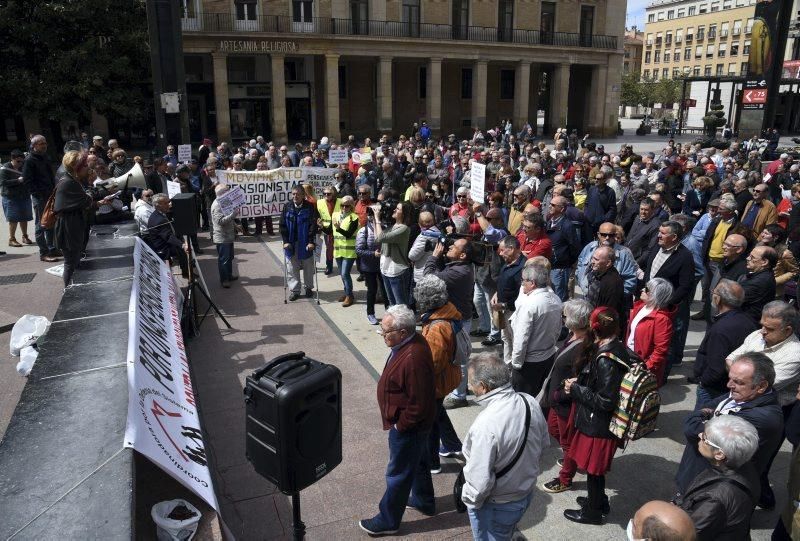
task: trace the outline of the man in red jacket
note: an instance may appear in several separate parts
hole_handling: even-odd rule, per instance
[[[413,312],[404,305],[395,305],[388,309],[381,322],[380,332],[385,343],[391,350],[377,387],[377,397],[384,429],[389,431],[389,462],[386,472],[386,490],[379,506],[379,514],[372,518],[358,521],[360,528],[372,536],[388,535],[397,533],[406,505],[428,516],[435,515],[435,502],[430,470],[430,458],[427,451],[428,434],[433,424],[436,412],[436,404],[432,353],[425,339],[415,331],[416,320]]]

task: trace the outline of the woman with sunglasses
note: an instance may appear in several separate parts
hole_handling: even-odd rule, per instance
[[[663,386],[666,378],[665,370],[669,348],[673,333],[673,320],[677,307],[669,308],[669,301],[673,293],[673,287],[667,279],[657,277],[650,280],[642,291],[640,297],[634,304],[629,317],[629,322],[626,334],[626,346],[644,360],[649,370],[655,374],[659,387]]]
[[[359,224],[359,218],[354,209],[354,201],[352,196],[347,195],[341,198],[340,211],[332,216],[332,220],[327,227],[323,224],[322,231],[327,235],[331,235],[333,240],[333,256],[336,261],[343,284],[344,294],[337,300],[345,307],[349,307],[354,303],[353,282],[350,272],[356,259],[356,235]]]

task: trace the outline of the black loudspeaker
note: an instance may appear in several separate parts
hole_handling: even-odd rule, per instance
[[[246,455],[256,471],[275,485],[285,494],[293,494],[313,484],[335,468],[342,460],[341,372],[338,368],[306,357],[304,351],[278,357],[246,378],[244,393],[246,405]]]
[[[172,213],[173,225],[176,235],[180,236],[197,234],[199,228],[196,198],[196,194],[192,193],[181,193],[175,195],[171,200],[172,204],[171,211]]]

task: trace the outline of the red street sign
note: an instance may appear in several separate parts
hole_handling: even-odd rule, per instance
[[[684,102],[684,108],[695,107],[696,105],[696,99],[685,99]]]
[[[743,92],[743,104],[766,104],[767,91],[766,89],[745,89]]]

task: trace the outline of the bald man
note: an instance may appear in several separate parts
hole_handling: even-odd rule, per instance
[[[745,205],[742,215],[741,223],[751,228],[757,237],[765,227],[765,226],[777,222],[777,213],[775,205],[768,199],[769,193],[769,189],[768,185],[763,183],[755,186],[752,192],[752,200]]]
[[[664,501],[654,500],[644,504],[635,514],[632,520],[628,524],[628,539],[646,539],[650,541],[696,541],[696,534],[693,522],[687,513],[675,505]]]
[[[567,199],[559,195],[551,198],[546,224],[546,233],[552,245],[553,254],[552,269],[550,276],[553,288],[563,303],[568,299],[568,284],[572,265],[576,262],[581,249],[576,229],[572,221],[566,218],[565,214],[568,204]]]

